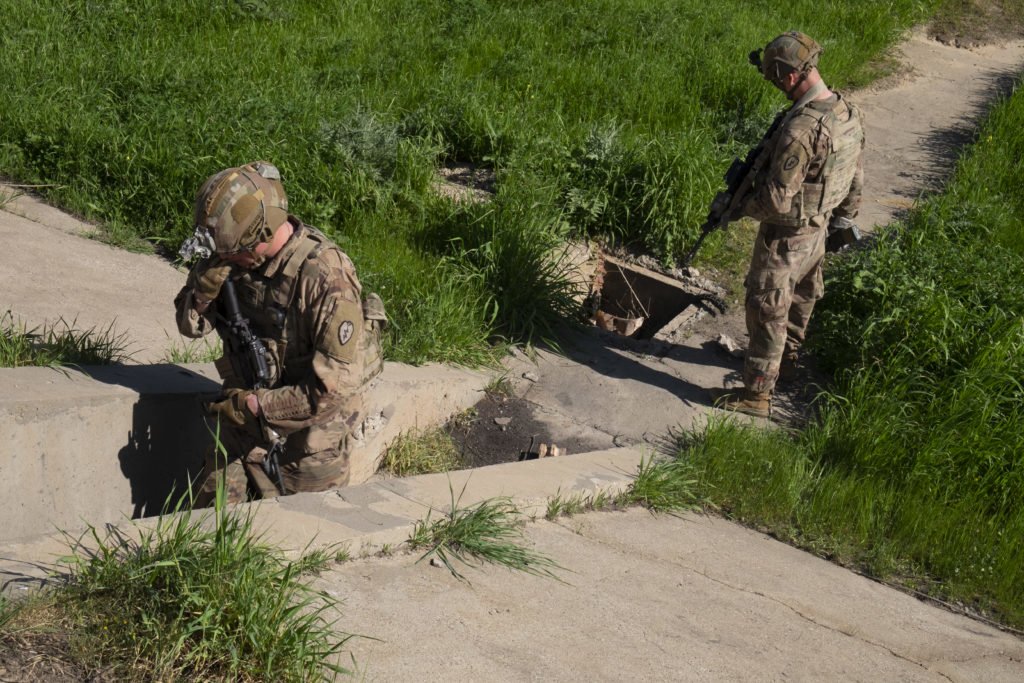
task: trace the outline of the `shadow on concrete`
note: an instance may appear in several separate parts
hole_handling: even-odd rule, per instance
[[[129,482],[131,489],[132,519],[153,516],[177,507],[181,497],[187,495],[192,481],[198,477],[203,464],[203,455],[212,445],[212,439],[201,416],[198,399],[193,400],[193,411],[183,410],[183,399],[179,397],[142,397],[134,407],[132,429],[127,435],[127,444],[117,453],[121,471]],[[182,420],[190,411],[193,417],[189,420]]]
[[[204,453],[212,446],[212,438],[202,417],[200,402],[219,391],[219,384],[203,376],[176,365],[150,365],[146,366],[108,366],[83,368],[82,372],[103,383],[120,385],[138,394],[133,408],[131,429],[126,436],[126,443],[117,454],[121,471],[131,485],[132,519],[157,515],[166,509],[175,507],[181,497],[188,494],[191,481],[197,477],[202,467]]]
[[[587,326],[581,331],[564,335],[565,342],[558,349],[547,348],[552,352],[589,367],[595,372],[610,378],[631,380],[644,383],[667,392],[680,400],[701,405],[710,405],[707,393],[708,388],[683,379],[672,372],[667,365],[663,369],[654,367],[636,358],[636,354],[649,358],[652,364],[667,358],[680,363],[709,367],[717,367],[738,373],[738,365],[731,359],[726,358],[711,345],[698,348],[655,340],[637,340]]]

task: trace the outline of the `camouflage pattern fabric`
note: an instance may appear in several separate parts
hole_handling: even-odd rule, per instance
[[[761,221],[746,281],[745,307],[747,328],[750,339],[743,372],[746,389],[760,393],[769,393],[774,389],[783,355],[794,357],[803,342],[815,302],[825,294],[821,272],[830,215],[853,218],[859,209],[863,179],[862,152],[864,138],[859,113],[838,93],[826,99],[813,101],[789,119],[769,143],[770,158],[755,181],[753,189],[742,207],[742,213]],[[841,130],[836,122],[845,124],[840,132],[843,139],[837,142],[832,132]],[[825,196],[832,205],[822,209]]]
[[[268,388],[256,391],[266,423],[287,440],[280,464],[286,492],[317,491],[347,484],[349,475],[350,432],[362,422],[362,390],[364,386],[363,339],[364,322],[361,287],[351,260],[322,234],[289,215],[295,233],[278,254],[253,270],[238,269],[233,277],[242,313],[267,347],[271,378]],[[261,434],[220,426],[232,464],[211,463],[204,476],[223,470],[228,471],[233,494],[237,493],[237,475],[255,448],[269,447]],[[182,334],[196,339],[216,329],[218,301],[200,315],[193,307],[194,291],[187,283],[175,299],[177,323]],[[239,360],[226,356],[215,362],[226,388],[244,388]]]
[[[247,249],[262,241],[269,241],[273,233],[287,218],[288,201],[277,168],[268,162],[258,161],[240,167],[226,169],[208,178],[197,195],[194,205],[194,225],[206,228],[213,237],[219,254],[231,254]]]

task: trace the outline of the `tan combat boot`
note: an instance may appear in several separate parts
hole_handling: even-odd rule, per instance
[[[761,418],[769,418],[771,411],[771,394],[754,392],[744,388],[731,389],[717,388],[711,388],[710,393],[715,407],[720,409],[734,411]]]

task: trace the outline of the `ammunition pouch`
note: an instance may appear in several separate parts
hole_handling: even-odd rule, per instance
[[[851,219],[836,216],[831,219],[828,226],[828,234],[826,240],[826,251],[832,253],[836,253],[849,246],[855,244],[861,240],[861,236],[857,226]]]
[[[363,362],[362,381],[364,385],[381,373],[384,363],[381,342],[381,333],[387,328],[388,320],[382,299],[375,293],[370,293],[362,303],[364,321],[362,338],[360,340],[360,349]]]

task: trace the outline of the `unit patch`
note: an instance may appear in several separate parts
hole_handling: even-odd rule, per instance
[[[799,162],[798,156],[794,155],[788,158],[785,162],[783,168],[784,171],[789,171],[796,167]]]
[[[347,363],[351,363],[355,361],[359,353],[360,344],[358,342],[361,337],[363,329],[363,317],[361,303],[338,296],[323,333],[319,347],[332,358]]]
[[[342,322],[338,329],[339,344],[344,345],[348,343],[352,336],[354,331],[354,326],[352,322],[347,320]]]

